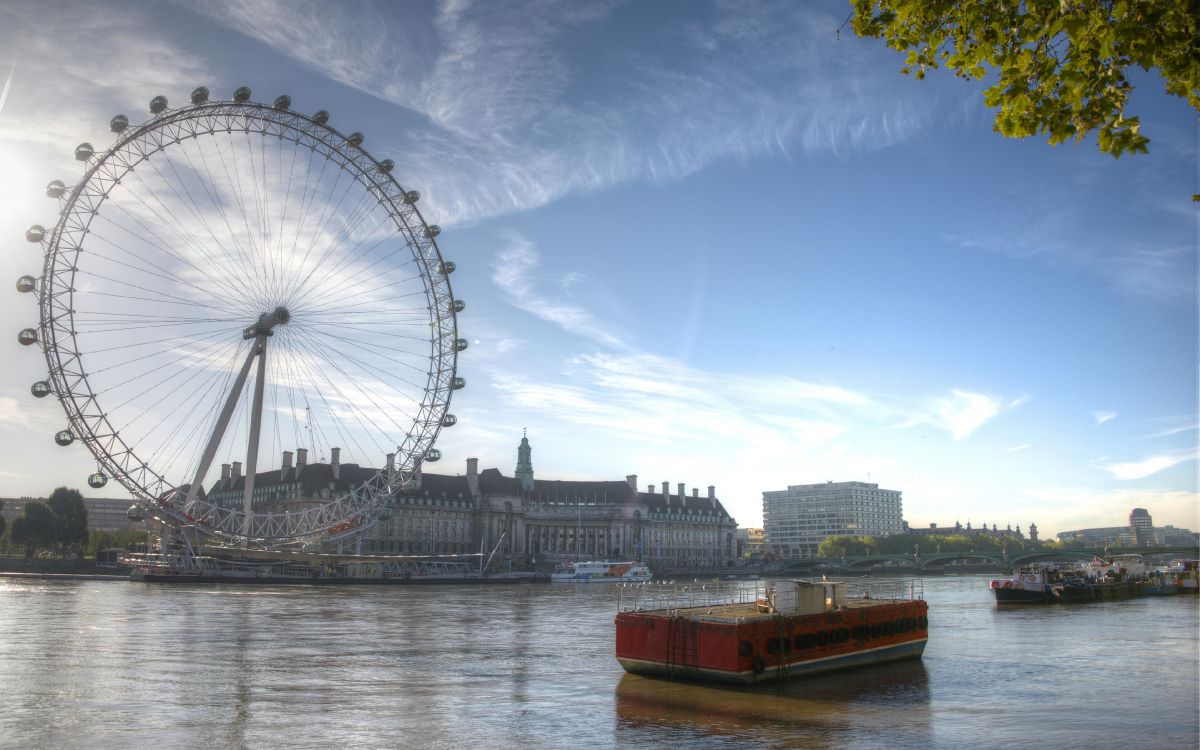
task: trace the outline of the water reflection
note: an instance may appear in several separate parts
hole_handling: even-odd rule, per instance
[[[721,738],[770,746],[838,747],[873,746],[883,742],[892,747],[930,746],[932,736],[929,677],[922,661],[909,661],[862,670],[751,687],[710,685],[625,675],[615,689],[618,740],[623,732],[655,733],[656,739],[686,743]]]

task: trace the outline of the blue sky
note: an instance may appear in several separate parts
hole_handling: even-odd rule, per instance
[[[441,252],[458,264],[454,292],[469,304],[458,325],[471,344],[458,366],[470,385],[453,398],[459,425],[441,433],[439,471],[462,472],[468,455],[511,474],[522,429],[528,428],[538,477],[612,479],[636,473],[641,484],[711,485],[742,526],[760,524],[762,491],[827,480],[864,480],[902,491],[909,523],[1038,524],[1043,532],[1124,524],[1132,506],[1148,507],[1156,523],[1197,528],[1197,216],[1197,116],[1182,100],[1165,95],[1156,74],[1137,74],[1131,108],[1152,140],[1149,155],[1113,159],[1088,142],[1050,147],[1042,139],[1007,140],[995,135],[979,86],[939,71],[920,82],[898,74],[903,58],[875,41],[834,34],[848,11],[844,3],[284,2],[244,0],[153,5],[9,2],[0,7],[0,73],[7,81],[0,104],[0,233],[9,240],[0,261],[10,280],[41,267],[35,248],[21,239],[29,223],[52,224],[55,207],[40,194],[49,179],[76,179],[75,143],[109,144],[108,118],[123,111],[137,122],[156,93],[179,103],[199,84],[221,97],[246,84],[260,101],[287,92],[298,111],[328,110],[338,128],[363,131],[375,156],[394,159],[400,183],[421,190],[424,215],[442,226]],[[0,298],[12,335],[0,388],[0,495],[43,495],[59,483],[80,486],[95,464],[81,447],[59,449],[50,438],[65,421],[58,404],[29,398],[28,385],[44,376],[44,360],[15,343],[16,330],[37,322],[33,300],[13,292]]]

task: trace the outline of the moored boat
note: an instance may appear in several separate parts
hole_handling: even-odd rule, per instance
[[[1059,601],[1064,602],[1091,600],[1091,595],[1086,588],[1083,571],[1076,566],[1063,566],[1043,563],[1019,568],[1010,579],[998,579],[990,581],[989,588],[993,592],[997,604],[1035,604]]]
[[[670,587],[641,586],[623,590],[616,621],[616,658],[627,672],[643,675],[748,684],[921,657],[928,637],[928,610],[919,581],[869,579],[850,582],[787,580],[754,587],[696,586]]]
[[[651,571],[643,562],[629,562],[589,561],[567,563],[558,571],[551,574],[550,578],[551,582],[568,583],[633,583],[650,581],[652,577]]]

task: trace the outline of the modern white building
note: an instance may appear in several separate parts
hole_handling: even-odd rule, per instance
[[[903,533],[901,491],[879,489],[878,484],[859,482],[830,482],[821,484],[793,485],[784,490],[763,492],[763,509],[765,544],[769,552],[779,558],[788,559],[815,557],[822,541],[829,536],[886,536]]]

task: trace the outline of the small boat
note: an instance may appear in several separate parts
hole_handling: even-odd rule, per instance
[[[1060,567],[1054,564],[1044,563],[1021,567],[1010,579],[991,580],[989,586],[998,604],[1037,604],[1057,601],[1061,602],[1090,600],[1091,596],[1086,587],[1083,571],[1077,566]]]
[[[550,582],[581,583],[635,583],[650,581],[653,574],[643,562],[590,561],[566,563],[559,571],[551,573]]]
[[[850,582],[826,580],[782,580],[752,587],[711,584],[685,586],[657,586],[650,584],[623,589],[615,621],[616,658],[627,672],[648,676],[746,684],[797,677],[921,657],[928,637],[928,610],[919,581],[860,579]]]
[[[1167,575],[1174,577],[1177,592],[1184,594],[1197,594],[1200,590],[1200,561],[1194,560],[1174,560],[1167,566]]]

